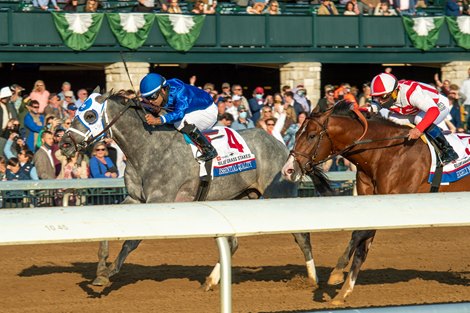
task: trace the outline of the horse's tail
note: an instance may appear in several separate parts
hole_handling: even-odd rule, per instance
[[[334,194],[333,190],[331,186],[331,182],[321,168],[315,165],[311,171],[306,173],[306,175],[310,177],[316,190],[320,195],[321,196],[330,196]]]

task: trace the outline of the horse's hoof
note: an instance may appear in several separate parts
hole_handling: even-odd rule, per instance
[[[319,289],[319,285],[317,283],[313,283],[311,284],[312,290],[313,291],[315,291]]]
[[[97,286],[107,286],[111,283],[110,282],[109,278],[103,276],[100,276],[96,277],[92,284],[92,285]]]
[[[340,306],[344,304],[345,302],[345,300],[341,298],[339,299],[338,299],[335,297],[331,302],[332,305],[336,306]]]
[[[205,292],[211,291],[212,289],[212,285],[206,282],[205,283],[201,285],[200,289],[204,291]]]
[[[344,282],[344,274],[342,271],[338,271],[334,270],[330,275],[330,276],[327,283],[329,285],[338,285]]]

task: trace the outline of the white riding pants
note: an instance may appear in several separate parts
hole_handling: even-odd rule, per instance
[[[216,124],[217,120],[218,113],[218,109],[215,103],[214,103],[207,108],[203,110],[197,110],[189,113],[184,116],[183,119],[173,124],[177,130],[181,130],[184,126],[185,120],[189,124],[194,124],[198,129],[202,131],[208,129],[212,127]]]
[[[390,112],[388,119],[397,124],[404,125],[411,123],[415,125],[422,121],[426,113],[425,111],[420,111],[415,115],[402,115],[394,112]],[[445,120],[445,118],[449,115],[450,111],[450,107],[449,102],[447,98],[441,96],[439,100],[438,106],[440,113],[436,119],[432,124],[438,125]]]

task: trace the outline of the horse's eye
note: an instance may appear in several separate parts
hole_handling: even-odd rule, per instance
[[[88,110],[90,111],[85,112],[84,116],[84,120],[89,124],[92,124],[96,122],[97,120],[97,115],[96,111],[92,110]]]
[[[308,134],[308,138],[310,139],[314,139],[316,135],[314,132],[312,132]]]

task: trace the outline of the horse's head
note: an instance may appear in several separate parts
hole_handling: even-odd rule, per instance
[[[296,182],[300,180],[303,175],[313,170],[315,165],[329,156],[333,146],[327,130],[329,118],[331,114],[331,110],[322,113],[314,111],[304,122],[296,133],[295,144],[294,148],[291,152],[288,160],[284,166],[282,172],[286,179]]]
[[[70,127],[66,131],[60,143],[60,148],[63,154],[68,157],[72,156],[78,151],[85,149],[90,145],[102,138],[106,133],[106,126],[109,122],[106,112],[107,101],[109,94],[100,95],[98,87],[78,109]]]
[[[362,136],[352,139],[351,142],[362,139],[367,129],[367,122],[362,114],[352,107],[350,103],[342,101],[337,103],[335,106],[323,113],[315,111],[305,120],[296,135],[295,144],[294,148],[291,152],[288,160],[284,166],[282,172],[285,178],[294,182],[299,181],[304,174],[308,174],[315,170],[318,165],[324,162],[333,156],[338,155],[346,151],[342,149],[338,149],[335,143],[339,141],[335,137],[346,134],[340,120],[334,121],[333,116],[341,115],[356,118],[358,118],[365,127]]]

